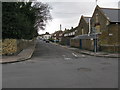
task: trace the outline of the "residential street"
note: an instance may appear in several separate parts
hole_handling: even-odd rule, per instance
[[[3,88],[117,88],[118,86],[118,59],[116,58],[111,58],[97,57],[76,53],[70,50],[55,44],[43,42],[45,41],[37,41],[36,49],[31,59],[27,61],[15,63],[7,64],[3,64],[3,68],[2,66],[3,72],[3,81],[2,79],[3,84]]]

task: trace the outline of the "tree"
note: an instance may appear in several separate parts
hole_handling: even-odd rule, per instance
[[[47,20],[50,20],[51,19],[50,10],[51,9],[48,4],[44,4],[40,2],[41,3],[35,2],[36,3],[28,2],[3,2],[2,5],[2,33],[3,39],[5,38],[9,38],[26,39],[31,39],[37,36],[38,35],[37,31],[39,30],[37,29],[44,29],[46,24]]]

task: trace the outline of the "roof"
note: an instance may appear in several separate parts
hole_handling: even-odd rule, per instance
[[[79,27],[74,27],[76,28],[73,28],[69,30],[69,29],[64,31],[64,34],[69,33],[74,31]]]
[[[61,30],[57,31],[56,31],[51,35],[60,34],[64,32]]]
[[[93,38],[93,39],[97,38],[96,35],[98,34],[90,34],[88,37],[88,34],[83,34],[85,35],[79,35],[71,39],[89,39]]]
[[[91,19],[91,17],[84,17],[84,19],[85,19],[87,23],[89,23],[89,19]]]
[[[118,12],[120,12],[120,9],[107,8],[100,8],[103,12],[109,19],[111,22],[120,22],[120,20],[118,18]]]
[[[83,19],[88,23],[89,23],[89,19],[91,19],[91,17],[84,16],[82,15],[80,19],[79,24],[80,26],[81,20],[82,19]]]

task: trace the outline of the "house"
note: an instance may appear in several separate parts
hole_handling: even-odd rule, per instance
[[[63,34],[63,32],[64,31],[60,30],[55,32],[52,34],[52,40],[54,40],[56,42],[60,42]]]
[[[50,35],[47,31],[45,34],[42,34],[42,38],[46,40],[49,40],[51,37],[51,33]]]
[[[92,19],[86,20],[84,16],[81,16],[81,18],[80,22],[78,26],[78,31],[76,33],[76,37],[72,38],[71,41],[71,46],[77,47],[81,49],[91,50],[96,52],[97,51],[115,52],[120,52],[120,42],[119,40],[120,36],[120,32],[118,28],[120,28],[120,20],[118,18],[118,13],[120,9],[108,8],[102,8],[98,6],[97,5],[91,18]],[[87,23],[84,22],[87,21]]]
[[[82,15],[79,23],[78,26],[77,33],[76,31],[75,36],[87,34],[89,33],[89,24],[91,17],[86,17]]]
[[[120,28],[120,20],[118,18],[118,12],[120,12],[120,9],[108,8],[102,8],[98,6],[96,6],[96,7],[93,14],[90,23],[91,21],[91,34],[96,34],[97,40],[97,47],[99,51],[115,52],[119,52],[120,50],[120,42],[119,40],[120,36],[120,32],[118,28]]]
[[[93,42],[90,42],[88,41],[89,38],[94,37],[94,35],[91,35],[91,36],[88,35],[90,34],[90,27],[89,26],[91,26],[89,24],[91,17],[86,17],[82,15],[80,19],[80,22],[79,21],[78,28],[77,28],[77,32],[75,33],[75,37],[71,39],[71,45],[72,47],[76,47],[82,49],[84,48],[84,49],[88,49],[90,46],[91,43],[93,43]],[[90,43],[88,44],[88,42]],[[86,43],[87,43],[87,44]],[[91,49],[90,49],[91,50]]]
[[[68,45],[69,47],[70,43],[70,39],[76,36],[75,35],[75,34],[77,30],[77,27],[73,28],[72,26],[70,30],[69,29],[65,29],[65,30],[63,34],[63,36],[61,42],[62,45]]]

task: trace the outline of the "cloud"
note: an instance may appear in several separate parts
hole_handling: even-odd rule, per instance
[[[75,27],[78,25],[81,15],[90,16],[92,16],[94,10],[96,6],[96,2],[95,1],[97,0],[89,0],[89,3],[88,0],[46,0],[48,1],[44,0],[46,2],[51,6],[52,6],[53,9],[51,10],[51,14],[53,18],[53,20],[51,23],[50,21],[46,28],[46,31],[48,31],[52,33],[53,32],[57,30],[59,30],[59,25],[62,24],[62,28],[64,31],[64,28],[68,28]],[[113,0],[98,0],[97,4],[101,7],[110,8],[117,8],[118,6],[118,1],[120,0],[114,0],[114,3]]]

